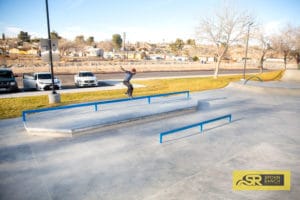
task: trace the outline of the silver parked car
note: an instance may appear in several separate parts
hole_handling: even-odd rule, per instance
[[[23,74],[23,84],[24,90],[32,89],[41,90],[48,90],[52,89],[52,77],[50,72],[38,72],[40,73],[28,74]],[[56,90],[61,89],[61,82],[58,78],[54,77],[54,87]]]

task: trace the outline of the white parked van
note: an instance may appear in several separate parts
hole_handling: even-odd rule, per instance
[[[41,90],[48,90],[52,89],[52,77],[50,72],[38,72],[40,73],[28,74],[23,74],[23,84],[24,90],[32,89]],[[61,89],[61,82],[58,78],[54,77],[54,86],[56,90]]]

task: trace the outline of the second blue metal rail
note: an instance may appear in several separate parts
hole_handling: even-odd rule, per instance
[[[160,143],[164,142],[163,141],[163,137],[164,135],[168,135],[173,133],[188,129],[198,126],[200,126],[200,132],[204,131],[203,130],[203,125],[206,124],[210,123],[223,119],[228,118],[229,122],[231,122],[232,116],[233,115],[230,114],[226,115],[211,119],[200,122],[186,126],[175,129],[170,130],[165,132],[160,133],[159,138]]]

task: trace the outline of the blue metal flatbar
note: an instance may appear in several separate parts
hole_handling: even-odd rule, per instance
[[[82,104],[78,104],[63,106],[58,107],[46,108],[31,110],[26,110],[22,112],[28,113],[43,112],[47,111],[56,110],[66,109],[78,107],[91,106],[96,104],[94,103],[86,103]]]
[[[186,93],[188,98],[189,96],[189,91],[182,91],[180,92],[166,93],[162,94],[152,95],[149,97],[159,97],[173,95],[181,94]]]
[[[231,123],[231,114],[228,115],[226,115],[212,119],[208,120],[202,122],[203,125],[206,124],[216,121],[223,119],[228,118]]]
[[[198,126],[200,126],[200,132],[204,131],[203,130],[203,125],[206,124],[210,123],[223,119],[228,118],[229,122],[231,122],[232,115],[231,114],[227,114],[229,115],[226,115],[215,118],[207,120],[197,123],[189,125],[175,129],[174,129],[160,133],[159,139],[161,144],[163,140],[162,140],[164,135],[167,135],[184,130],[192,128]]]
[[[187,100],[189,97],[189,91],[179,91],[181,92],[176,92],[160,94],[157,95],[143,96],[138,97],[130,98],[119,99],[111,100],[96,102],[87,103],[70,105],[57,107],[50,108],[46,108],[31,110],[26,110],[22,112],[22,119],[24,123],[26,120],[26,115],[32,113],[43,112],[55,110],[67,109],[79,107],[90,106],[94,106],[95,111],[98,111],[98,106],[96,105],[115,103],[128,101],[144,99],[148,99],[148,103],[150,104],[151,100],[149,99],[156,97],[160,97],[174,95],[187,93]]]

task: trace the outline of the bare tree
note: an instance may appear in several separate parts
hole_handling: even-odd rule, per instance
[[[293,37],[294,35],[293,39],[292,43],[293,43],[292,55],[296,61],[298,69],[300,69],[300,26],[293,28],[293,34],[294,32]]]
[[[75,48],[76,52],[83,54],[81,55],[85,54],[83,52],[85,48],[85,40],[83,35],[79,35],[75,37],[75,41],[74,41],[76,45],[75,44]]]
[[[292,57],[293,50],[297,49],[296,48],[296,30],[295,32],[296,29],[290,25],[288,25],[278,34],[273,36],[271,40],[273,49],[277,51],[278,53],[282,54],[284,62],[284,69],[286,69],[287,61],[287,60],[291,55]]]
[[[75,42],[70,41],[66,39],[60,39],[59,44],[59,48],[60,54],[61,56],[65,56],[66,51],[70,50],[71,49],[75,49],[76,47],[76,46]]]
[[[247,31],[249,27],[249,24],[253,24],[254,20],[251,16],[246,13],[248,12],[239,12],[235,11],[232,7],[224,6],[220,11],[215,13],[215,15],[211,18],[208,17],[204,18],[200,21],[200,25],[197,29],[196,33],[201,42],[214,45],[215,49],[215,54],[217,58],[216,66],[215,68],[214,77],[217,78],[221,62],[224,56],[232,44],[240,42]]]
[[[113,50],[113,46],[112,41],[108,40],[106,41],[100,41],[97,45],[98,48],[101,48],[105,51],[112,51]]]
[[[260,29],[257,29],[254,35],[254,39],[256,40],[258,45],[257,48],[258,52],[259,64],[260,73],[264,72],[263,71],[263,66],[267,52],[271,50],[270,41],[269,37],[263,32],[261,27],[258,28]]]

